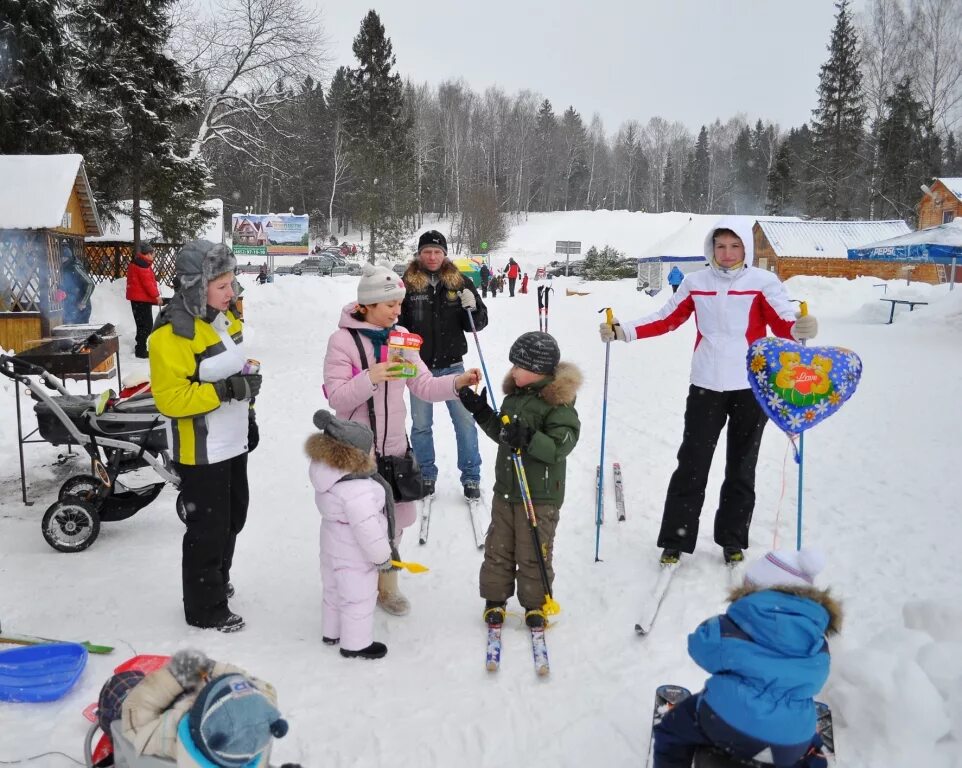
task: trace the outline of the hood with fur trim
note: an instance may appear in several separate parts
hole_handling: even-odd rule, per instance
[[[305,445],[305,452],[311,460],[321,462],[335,469],[350,474],[362,474],[375,470],[376,466],[373,457],[350,445],[337,441],[322,433],[315,433],[308,438]]]
[[[540,392],[540,397],[552,406],[572,404],[583,381],[583,376],[579,368],[573,363],[562,361],[557,367],[551,381],[544,385]],[[503,382],[503,394],[508,395],[515,393],[518,389],[509,372]]]
[[[811,600],[825,608],[829,615],[829,623],[826,631],[826,635],[834,635],[841,631],[843,615],[841,604],[831,595],[829,590],[825,590],[814,587],[790,586],[774,586],[767,589],[784,593]],[[729,602],[733,602],[748,595],[765,590],[752,585],[746,584],[731,590],[728,597]]]
[[[411,291],[424,291],[428,287],[430,279],[428,272],[422,268],[419,261],[415,258],[408,266],[402,278]],[[449,290],[459,291],[463,289],[465,285],[463,275],[449,259],[445,258],[438,272],[441,283]]]

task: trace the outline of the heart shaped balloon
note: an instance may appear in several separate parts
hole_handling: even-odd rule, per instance
[[[862,361],[853,351],[838,347],[807,347],[786,339],[768,337],[757,340],[750,346],[747,357],[749,379],[754,395],[769,418],[784,431],[790,434],[799,434],[835,413],[857,388],[862,372]]]

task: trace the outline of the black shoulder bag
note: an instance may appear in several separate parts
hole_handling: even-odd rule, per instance
[[[418,501],[426,496],[420,468],[408,440],[405,455],[401,457],[383,455],[386,442],[388,406],[387,381],[384,385],[385,420],[384,433],[381,450],[377,451],[376,442],[377,431],[373,401],[373,394],[367,401],[370,424],[375,437],[375,455],[378,472],[392,488],[395,502]],[[348,329],[358,349],[363,370],[370,367],[358,333],[356,329]]]

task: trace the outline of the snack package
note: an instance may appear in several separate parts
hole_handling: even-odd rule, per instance
[[[406,332],[392,331],[388,337],[388,343],[386,348],[387,362],[394,363],[388,370],[394,375],[401,378],[411,378],[417,375],[417,367],[416,363],[423,340],[420,335]]]

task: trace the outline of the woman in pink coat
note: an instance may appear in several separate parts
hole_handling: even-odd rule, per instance
[[[324,391],[338,418],[356,421],[370,426],[368,400],[373,400],[376,425],[374,446],[378,455],[405,456],[409,443],[406,428],[407,411],[403,395],[406,386],[420,400],[439,402],[456,398],[458,389],[480,382],[480,371],[475,368],[460,374],[434,377],[417,354],[410,355],[409,361],[417,366],[416,376],[409,378],[400,378],[390,372],[393,363],[381,362],[390,330],[406,330],[396,325],[405,293],[404,283],[398,275],[388,268],[365,265],[358,287],[357,302],[346,305],[342,310],[338,330],[330,337],[324,363]],[[401,615],[408,613],[410,603],[397,587],[397,570],[379,574],[377,603],[390,614]],[[401,530],[415,522],[417,514],[414,502],[398,502],[395,509],[397,535],[395,545],[399,543]],[[367,362],[365,370],[352,329],[364,351]]]
[[[341,656],[374,659],[383,657],[387,651],[386,645],[373,641],[373,616],[377,595],[377,574],[392,569],[393,548],[389,538],[389,519],[394,513],[393,495],[387,483],[378,475],[372,453],[373,435],[369,427],[358,422],[338,420],[327,410],[319,410],[314,414],[313,422],[320,431],[307,440],[306,451],[310,459],[309,475],[315,490],[315,500],[322,517],[320,540],[321,568],[323,587],[322,618],[323,641],[327,646],[339,643]]]

